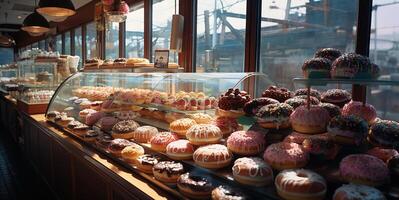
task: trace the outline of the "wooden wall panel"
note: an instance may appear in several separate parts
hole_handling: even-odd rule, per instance
[[[73,198],[73,176],[74,178],[72,171],[72,160],[69,151],[59,144],[55,142],[52,148],[53,173],[53,184],[54,190],[62,200],[68,200]]]

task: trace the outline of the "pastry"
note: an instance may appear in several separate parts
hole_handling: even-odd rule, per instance
[[[194,152],[194,147],[188,140],[184,140],[180,139],[181,140],[174,141],[168,144],[166,148],[166,152],[167,156],[175,160],[191,160]]]
[[[392,158],[392,157],[399,156],[399,154],[397,150],[393,149],[382,148],[378,147],[374,147],[366,152],[368,154],[376,157],[380,159],[386,163],[388,163],[388,160]]]
[[[205,168],[212,169],[217,169],[225,167],[229,165],[232,160],[232,153],[228,150],[226,146],[219,144],[211,144],[213,145],[209,145],[200,147],[196,150],[195,151],[193,155],[193,159],[197,165],[198,165]]]
[[[145,153],[144,148],[137,144],[133,143],[131,145],[127,146],[121,151],[121,155],[123,159],[124,160],[129,163],[131,164],[135,164],[137,162],[137,158]]]
[[[114,117],[104,117],[99,120],[100,124],[100,126],[101,130],[106,131],[111,131],[113,127],[118,121],[118,119]]]
[[[326,132],[326,127],[330,120],[330,116],[328,111],[325,109],[321,107],[316,105],[313,105],[309,107],[305,106],[301,106],[295,109],[294,112],[290,115],[290,119],[291,125],[293,129],[294,130],[301,133],[310,134],[315,134],[322,133]]]
[[[96,113],[98,111],[91,109],[83,109],[85,110],[81,110],[79,113],[79,117],[82,122],[85,122],[86,121],[86,117],[87,115],[92,113]]]
[[[172,142],[178,140],[178,138],[176,134],[169,132],[160,132],[154,136],[150,139],[151,149],[152,149],[159,152],[165,152],[166,150],[167,145]]]
[[[334,78],[354,78],[371,77],[371,75],[369,71],[371,70],[371,65],[370,61],[367,57],[354,53],[346,53],[337,58],[332,64],[331,73],[331,77]]]
[[[133,135],[132,139],[136,142],[143,143],[149,143],[150,139],[157,134],[158,134],[158,132],[157,128],[150,126],[142,126],[137,128],[136,128],[134,132],[133,131]]]
[[[170,131],[177,134],[180,138],[185,138],[187,130],[194,125],[197,124],[195,120],[193,119],[187,118],[183,118],[172,122],[169,126]]]
[[[264,134],[263,134],[259,132],[248,130],[250,131],[241,131],[233,132],[228,138],[226,143],[229,150],[238,155],[251,156],[256,155],[264,151],[265,147],[265,143]]]
[[[212,190],[212,200],[246,200],[250,199],[241,192],[235,188],[232,188],[228,186],[222,185],[221,185]]]
[[[102,118],[106,115],[102,112],[92,112],[94,113],[90,113],[86,115],[85,122],[87,125],[92,126],[96,123]]]
[[[336,143],[344,145],[360,145],[366,137],[367,136],[368,128],[367,122],[360,118],[352,115],[348,116],[337,116],[331,119],[327,127],[327,130],[329,134],[333,137]]]
[[[182,164],[174,161],[161,161],[154,165],[153,170],[154,177],[158,180],[167,183],[176,183],[181,174],[185,173],[184,172],[184,169]]]
[[[329,112],[330,118],[337,117],[335,116],[341,115],[341,111],[340,107],[337,106],[333,104],[329,103],[320,103],[319,106],[325,109]]]
[[[222,138],[222,134],[220,130],[217,126],[210,124],[197,124],[192,126],[191,127],[191,128],[187,130],[186,137],[192,144],[200,146],[201,145],[211,144],[218,143]]]
[[[136,144],[132,142],[125,139],[115,139],[111,141],[111,142],[108,146],[108,151],[114,155],[118,157],[121,157],[121,152],[125,147],[134,145]]]
[[[375,121],[377,117],[376,109],[371,105],[366,103],[364,104],[361,102],[352,100],[343,107],[342,111],[342,115],[346,116],[350,115],[354,115],[359,117],[367,121],[369,125],[370,124],[373,124]]]
[[[341,54],[340,50],[333,48],[322,48],[324,49],[320,49],[315,53],[314,57],[319,58],[324,58],[329,59],[332,63],[336,59],[342,55],[342,52]]]
[[[273,104],[280,103],[276,100],[271,98],[263,97],[261,98],[257,98],[252,100],[248,102],[244,105],[243,109],[246,115],[251,116],[257,115],[256,114],[261,107],[271,104]]]
[[[377,189],[376,188],[364,185],[348,184],[344,185],[335,190],[332,200],[336,200],[383,200],[387,200],[386,199],[382,192]]]
[[[282,142],[278,143],[274,143],[267,147],[264,153],[263,157],[265,161],[275,169],[280,170],[289,169],[300,168],[304,167],[308,163],[309,157],[308,153],[304,150],[302,146],[295,143],[289,143]]]
[[[277,104],[272,104],[265,106],[260,109],[256,115],[258,124],[261,126],[265,128],[269,128],[280,129],[289,128],[291,125],[289,121],[289,118],[292,112],[293,112],[293,108],[289,105],[284,103],[279,103]]]
[[[158,163],[160,160],[160,158],[154,155],[149,154],[145,154],[140,156],[135,160],[137,161],[135,164],[137,168],[141,171],[145,172],[146,173],[152,174],[153,172],[152,170],[154,165]]]
[[[99,135],[96,139],[96,146],[102,148],[106,150],[108,149],[109,145],[112,141],[113,139],[110,135],[106,134],[101,134],[103,135]]]
[[[322,160],[333,160],[337,155],[340,149],[338,145],[334,143],[333,139],[327,135],[325,134],[319,134],[317,135],[313,135],[313,137],[305,138],[302,143],[302,146],[304,150],[308,152],[311,156],[318,156],[316,157]]]
[[[217,117],[212,123],[212,124],[218,126],[222,133],[223,137],[223,138],[227,138],[232,132],[238,131],[243,129],[243,127],[238,123],[236,118],[222,117]]]
[[[288,99],[293,97],[293,96],[292,92],[285,88],[281,87],[282,88],[275,86],[270,86],[269,88],[265,90],[262,94],[262,97],[266,97],[274,99],[280,102],[281,103],[287,100]]]
[[[117,122],[114,126],[113,126],[111,135],[115,138],[129,139],[133,138],[134,132],[140,125],[136,122],[133,120],[125,120]]]
[[[306,78],[330,78],[331,62],[329,59],[323,58],[312,58],[308,60],[307,60],[303,63],[302,68],[303,76]]]
[[[300,96],[304,95],[307,96],[308,94],[308,89],[304,88],[300,89],[297,89],[294,93],[294,97],[296,96]],[[310,89],[310,96],[317,98],[319,100],[321,99],[321,95],[319,91],[315,89]]]
[[[191,173],[184,173],[178,178],[177,183],[177,187],[181,193],[185,196],[189,197],[191,199],[210,199],[213,186],[211,182],[208,178],[201,176],[196,176]]]
[[[237,87],[237,89],[230,88],[227,92],[219,97],[218,105],[219,109],[218,108],[217,115],[220,116],[224,116],[234,118],[244,115],[244,113],[242,110],[244,106],[247,102],[251,100],[251,97],[244,91],[240,91]]]
[[[189,117],[194,120],[197,124],[209,124],[213,121],[213,117],[212,117],[209,115],[205,113],[196,113],[189,116]]]
[[[97,137],[99,136],[98,132],[97,132],[93,130],[88,130],[85,135],[82,136],[82,139],[87,142],[95,142]]]
[[[380,120],[371,126],[370,131],[368,135],[368,141],[377,146],[379,146],[387,148],[397,148],[399,143],[399,123],[395,121],[385,120]]]
[[[351,101],[351,94],[345,90],[341,89],[330,89],[323,93],[322,92],[321,101],[325,103],[329,103],[342,107],[347,103]]]
[[[271,167],[260,158],[256,157],[244,157],[236,160],[232,168],[233,176],[236,181],[243,184],[255,186],[260,186],[271,185],[273,182],[273,171]]]

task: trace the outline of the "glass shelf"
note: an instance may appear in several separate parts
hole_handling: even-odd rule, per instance
[[[368,86],[375,85],[395,85],[399,86],[399,81],[384,80],[372,79],[316,79],[298,78],[294,78],[293,81],[295,83],[299,83],[308,86],[324,86],[330,84],[352,84]]]

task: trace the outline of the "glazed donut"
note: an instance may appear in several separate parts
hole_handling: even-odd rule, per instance
[[[129,141],[125,139],[115,139],[113,140],[112,140],[108,147],[108,151],[112,154],[118,157],[121,157],[121,152],[125,147],[134,145],[135,143]]]
[[[186,137],[186,133],[188,129],[194,125],[196,125],[197,124],[195,120],[188,118],[183,118],[172,122],[171,124],[170,122],[170,128],[169,126],[170,131],[177,134],[180,138],[184,138]]]
[[[315,106],[311,105],[309,110],[307,106],[301,106],[294,110],[294,111],[290,116],[290,120],[292,128],[296,131],[299,132],[307,134],[313,134],[324,133],[326,130],[327,125],[330,120],[330,116],[327,110],[319,106]]]
[[[366,136],[368,131],[368,126],[367,122],[360,118],[352,115],[350,116],[343,116],[339,115],[331,119],[327,128],[328,133],[333,137],[336,143],[344,145],[359,145],[362,143]]]
[[[352,99],[351,96],[351,95],[348,91],[341,89],[331,89],[321,94],[321,101],[325,103],[329,103],[342,107]]]
[[[139,170],[144,172],[147,173],[152,174],[153,172],[152,170],[154,165],[158,163],[160,160],[160,158],[155,155],[147,154],[146,154],[139,156],[136,160],[135,165]]]
[[[267,147],[264,153],[263,157],[265,161],[275,169],[280,170],[297,168],[301,168],[307,165],[309,158],[308,152],[304,151],[303,147],[295,143],[289,143],[281,142],[279,143],[274,143]]]
[[[382,192],[377,189],[376,188],[364,185],[346,184],[348,185],[343,185],[335,190],[333,197],[333,200],[386,200],[386,199]]]
[[[380,159],[386,163],[387,163],[389,159],[395,156],[399,156],[399,152],[394,149],[389,149],[377,147],[375,147],[365,152],[368,154],[376,157]]]
[[[297,89],[294,93],[294,97],[297,96],[307,96],[308,94],[308,89],[304,88],[300,89]],[[321,95],[319,91],[315,89],[310,89],[310,96],[317,98],[319,100],[321,99]]]
[[[176,183],[181,174],[184,173],[184,169],[182,164],[174,161],[162,161],[160,162],[159,162],[153,166],[153,173],[155,178],[160,181],[167,183]]]
[[[258,154],[264,151],[265,147],[265,143],[264,134],[254,131],[236,131],[229,136],[226,143],[227,143],[227,148],[235,154],[247,156],[254,155]]]
[[[141,126],[134,130],[132,138],[135,142],[144,143],[148,143],[152,137],[158,134],[158,132],[157,128],[150,126]]]
[[[399,123],[395,121],[385,120],[378,120],[376,123],[371,126],[370,131],[368,137],[368,139],[373,145],[388,148],[395,148],[398,146],[399,142]]]
[[[278,195],[284,199],[289,200],[322,200],[325,198],[327,190],[327,186],[326,182],[324,178],[318,174],[309,170],[303,169],[288,169],[290,170],[285,170],[279,173],[276,177],[275,181],[275,185]]]
[[[345,157],[340,163],[339,168],[341,176],[347,181],[351,183],[368,185],[371,186],[379,186],[389,182],[390,177],[388,168],[386,164],[381,160],[373,156],[365,154],[353,154]]]
[[[232,153],[228,150],[226,146],[219,144],[211,144],[213,145],[209,145],[200,147],[196,150],[195,151],[193,155],[193,159],[197,165],[198,165],[205,168],[212,169],[217,169],[225,167],[229,165],[232,160]]]
[[[280,102],[276,100],[271,98],[264,97],[262,98],[257,98],[252,100],[248,102],[244,105],[243,109],[246,115],[251,116],[257,115],[256,114],[261,107],[271,104],[275,104]]]
[[[333,48],[322,48],[324,49],[320,49],[315,53],[314,57],[319,58],[324,58],[328,59],[332,62],[336,59],[342,55],[342,52],[341,54],[340,50]]]
[[[178,139],[177,135],[169,132],[161,132],[157,134],[150,139],[151,149],[153,149],[155,151],[161,152],[165,152],[166,150],[167,145],[172,142],[178,140]]]
[[[303,76],[306,78],[330,78],[331,62],[329,59],[323,58],[312,58],[307,60],[303,63],[302,68]]]
[[[240,125],[235,118],[223,117],[217,117],[212,123],[212,124],[218,126],[222,133],[223,137],[223,138],[227,138],[232,132],[238,131],[243,129],[243,126]]]
[[[270,104],[261,108],[256,115],[258,124],[263,127],[265,128],[280,129],[288,128],[291,126],[289,120],[289,118],[292,112],[293,112],[293,108],[289,105],[285,103],[279,103],[277,104]]]
[[[129,163],[132,164],[136,163],[137,158],[142,155],[144,155],[144,148],[137,144],[133,143],[132,145],[126,147],[121,151],[121,155],[123,159],[124,160]]]
[[[247,200],[248,198],[243,193],[239,191],[235,188],[234,189],[228,186],[222,185],[220,185],[212,191],[212,200]]]
[[[167,156],[175,160],[191,160],[194,152],[194,147],[188,140],[184,140],[180,139],[181,140],[174,141],[168,144],[166,148],[166,152]]]
[[[112,133],[111,134],[113,138],[116,138],[129,139],[133,138],[134,131],[140,126],[138,123],[133,120],[124,120],[115,124],[112,129]]]
[[[256,157],[244,157],[236,160],[232,168],[233,176],[236,181],[243,184],[257,186],[262,186],[269,185],[273,183],[273,171],[271,167],[260,158]]]
[[[363,103],[358,101],[354,101],[352,100],[343,107],[342,111],[342,115],[346,116],[350,115],[354,115],[359,117],[367,121],[369,125],[374,123],[377,116],[376,110],[375,109],[372,105],[368,104],[367,103],[363,105]]]
[[[177,183],[177,187],[181,193],[185,196],[189,197],[191,199],[209,199],[211,196],[211,194],[213,187],[212,183],[206,178],[202,176],[196,176],[191,173],[184,173],[178,178]]]
[[[218,143],[222,138],[222,134],[219,128],[216,126],[212,124],[196,124],[198,125],[194,125],[189,129],[188,130],[186,134],[186,138],[194,145],[198,145],[198,146]]]

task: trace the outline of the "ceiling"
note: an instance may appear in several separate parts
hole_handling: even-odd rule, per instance
[[[0,0],[0,32],[7,32],[18,31],[18,28],[22,23],[25,17],[30,14],[33,10],[35,6],[35,0]],[[72,0],[73,3],[75,7],[75,9],[77,9],[86,4],[90,2],[92,0]],[[36,0],[38,4],[39,1],[40,0]]]

